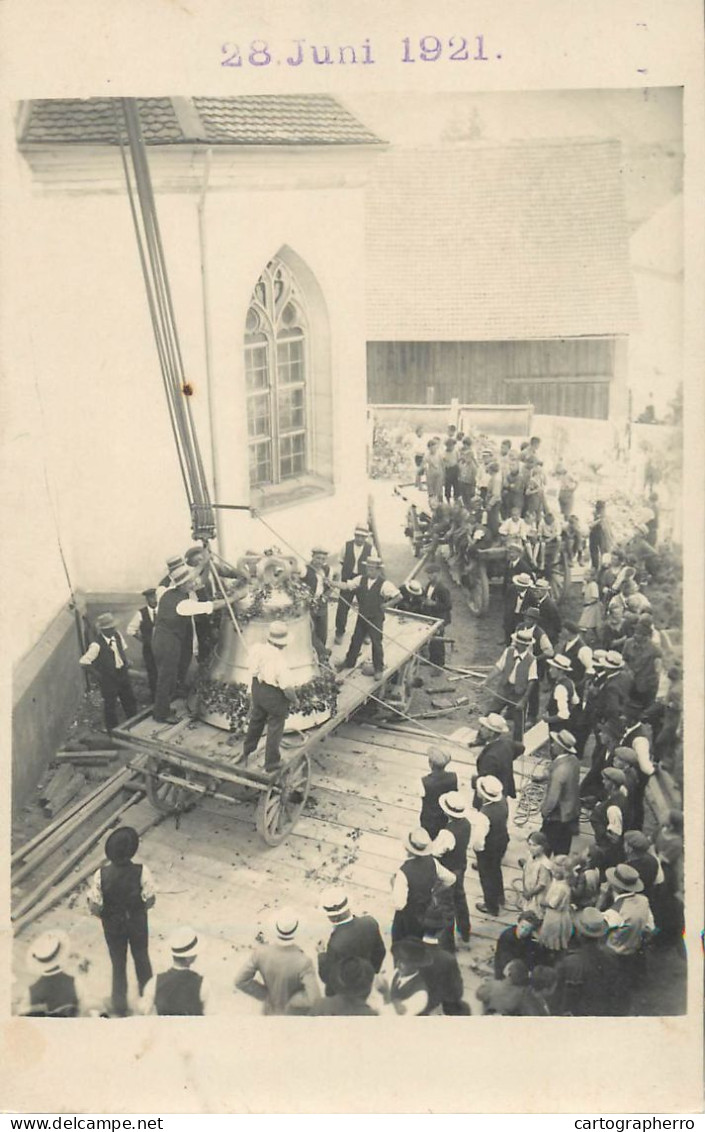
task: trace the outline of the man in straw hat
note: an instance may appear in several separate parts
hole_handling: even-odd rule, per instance
[[[524,752],[524,745],[514,740],[506,720],[499,714],[490,712],[487,716],[481,716],[478,720],[479,727],[477,739],[472,745],[484,745],[478,757],[476,767],[476,777],[491,775],[499,779],[502,784],[505,798],[513,800],[516,796],[516,786],[513,770],[514,761]],[[471,780],[471,784],[474,788],[475,782]],[[475,808],[481,808],[479,803]]]
[[[201,1016],[207,1012],[209,989],[207,981],[193,969],[199,950],[199,937],[193,928],[186,926],[175,929],[169,940],[172,959],[171,967],[150,980],[144,990],[140,1013],[170,1016]]]
[[[462,795],[457,791],[451,791],[439,797],[439,804],[447,819],[447,824],[438,834],[432,845],[432,853],[440,862],[442,866],[454,874],[453,897],[456,929],[464,943],[469,943],[471,926],[465,887],[465,876],[467,868],[467,856],[471,832],[471,825],[466,815],[467,805]]]
[[[376,552],[371,551],[366,559],[364,576],[358,576],[347,582],[332,583],[333,588],[337,588],[357,598],[358,606],[358,614],[349,647],[345,658],[337,665],[338,671],[355,666],[364,641],[369,637],[371,645],[374,676],[379,679],[384,673],[383,636],[384,615],[385,607],[400,596],[398,588],[383,577],[383,563]]]
[[[607,925],[603,913],[594,907],[589,906],[574,914],[574,924],[578,947],[570,950],[561,957],[555,967],[557,982],[554,1002],[556,1014],[589,1017],[622,1014],[622,998],[619,964],[615,957],[605,946]]]
[[[531,589],[533,579],[530,573],[522,572],[512,575],[511,580],[505,589],[503,622],[506,646],[510,644],[514,633],[521,621],[526,608],[532,604]]]
[[[140,995],[153,974],[148,951],[148,911],[155,903],[154,881],[146,865],[132,861],[139,846],[139,837],[135,829],[129,826],[119,826],[106,838],[105,853],[109,863],[100,867],[93,876],[87,896],[90,912],[100,917],[112,965],[112,1010],[115,1015],[124,1016],[128,1013],[126,964],[128,944],[133,957]]]
[[[606,948],[619,959],[621,976],[630,990],[634,989],[644,973],[644,947],[653,934],[655,925],[649,902],[643,891],[643,883],[637,871],[628,864],[621,863],[606,871],[606,881],[599,901],[607,926]]]
[[[577,757],[575,739],[570,731],[561,730],[551,734],[549,742],[551,761],[544,799],[540,810],[543,821],[540,831],[547,837],[552,854],[563,855],[569,853],[573,835],[578,832],[580,809],[579,787],[580,765]]]
[[[391,932],[393,944],[409,936],[420,940],[423,933],[424,919],[432,901],[435,887],[449,889],[455,884],[455,874],[445,867],[432,855],[431,840],[427,832],[420,827],[410,831],[402,841],[408,857],[393,877],[392,884],[392,898],[395,910]]]
[[[263,1002],[263,1014],[270,1015],[305,1014],[320,997],[312,961],[295,942],[299,926],[299,917],[291,908],[283,907],[276,912],[273,922],[275,940],[271,943],[258,944],[235,978],[234,987]]]
[[[550,691],[544,715],[550,732],[567,729],[574,733],[573,722],[578,722],[578,711],[580,707],[580,701],[572,675],[572,669],[570,659],[560,653],[546,661],[547,671],[550,684]]]
[[[324,951],[320,950],[318,956],[318,974],[324,985],[326,996],[337,994],[340,989],[340,965],[350,957],[356,957],[370,964],[374,974],[379,973],[386,954],[386,949],[377,920],[369,915],[353,915],[346,892],[341,887],[329,887],[322,895],[321,906],[332,926],[332,931]]]
[[[485,681],[485,685],[490,685],[494,702],[492,706],[496,710],[511,711],[514,723],[514,738],[518,741],[522,741],[524,728],[524,707],[531,697],[532,691],[538,680],[537,660],[533,653],[533,634],[530,629],[520,628],[514,633],[510,644],[504,651],[495,665],[495,671],[490,673]]]
[[[70,945],[69,938],[62,930],[43,933],[28,948],[28,968],[37,978],[28,988],[17,1013],[39,1017],[76,1017],[80,1011],[80,1003],[75,979],[63,969]]]
[[[397,606],[398,611],[418,614],[422,614],[424,606],[423,588],[419,582],[412,578],[409,582],[400,584],[400,588],[401,599]]]
[[[473,821],[471,848],[475,851],[484,900],[476,902],[476,908],[484,914],[498,916],[500,907],[506,903],[501,864],[509,842],[508,826],[508,806],[503,794],[502,785],[498,778],[490,775],[479,777],[474,785],[482,806]]]
[[[117,703],[119,699],[127,718],[134,716],[138,710],[130,679],[126,643],[122,634],[118,631],[113,613],[105,612],[98,616],[95,624],[98,635],[78,661],[84,667],[90,666],[97,674],[104,707],[105,728],[109,733],[118,726]]]
[[[340,556],[341,579],[344,583],[362,575],[364,564],[372,549],[371,536],[368,526],[362,522],[355,527],[353,539],[346,541]],[[344,592],[340,592],[336,613],[335,626],[335,643],[340,644],[345,634],[348,616],[351,606],[351,598]]]
[[[272,772],[281,764],[280,745],[290,708],[297,709],[299,701],[294,688],[293,676],[284,656],[288,641],[288,629],[285,622],[273,621],[270,625],[266,643],[255,644],[249,651],[248,658],[252,675],[251,694],[252,704],[250,717],[244,741],[242,757],[245,761],[256,748],[266,726],[267,732],[265,751],[265,771]]]
[[[209,614],[226,606],[225,598],[211,601],[199,601],[193,596],[198,580],[197,571],[185,564],[174,567],[170,575],[170,585],[163,593],[159,601],[152,643],[153,652],[157,668],[157,682],[153,716],[157,722],[174,723],[179,721],[177,717],[171,714],[171,701],[175,697],[179,680],[185,678],[191,656],[193,636],[193,625],[192,618],[201,614]]]

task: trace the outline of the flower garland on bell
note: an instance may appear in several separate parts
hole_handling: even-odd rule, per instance
[[[245,731],[250,712],[251,701],[248,687],[243,684],[234,684],[210,679],[205,670],[199,676],[195,689],[200,713],[220,714],[228,720],[231,732],[240,733]],[[335,677],[332,673],[321,673],[306,683],[294,688],[300,703],[295,713],[305,716],[327,710],[334,715],[337,708],[338,688]]]
[[[276,620],[294,620],[310,607],[311,592],[299,577],[280,578],[276,584],[266,583],[251,588],[248,592],[249,602],[247,606],[243,608],[237,602],[235,609],[237,620],[242,625],[261,618],[267,613],[266,604],[274,592],[284,592],[291,599],[291,604],[285,609],[276,611]]]

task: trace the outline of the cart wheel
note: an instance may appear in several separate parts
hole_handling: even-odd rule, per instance
[[[278,845],[293,828],[303,808],[309,792],[311,771],[309,757],[305,752],[298,760],[289,764],[280,774],[277,779],[261,796],[256,813],[256,829],[268,845]]]
[[[419,656],[415,653],[397,672],[378,694],[379,698],[384,700],[391,706],[406,713],[410,705],[415,688],[419,665]]]
[[[477,617],[482,617],[487,613],[490,598],[489,589],[489,581],[484,564],[478,566],[464,578],[464,585],[467,605],[471,613]]]
[[[550,580],[552,597],[557,604],[566,599],[569,594],[571,585],[572,577],[570,558],[567,551],[563,549],[558,560],[553,567]]]
[[[162,813],[169,814],[182,813],[193,801],[193,796],[187,789],[168,782],[161,781],[148,772],[145,776],[147,797],[154,808]],[[169,771],[169,765],[165,763],[153,765],[150,769],[157,771]]]

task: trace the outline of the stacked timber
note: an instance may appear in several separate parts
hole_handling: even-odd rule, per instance
[[[70,765],[62,765],[39,787],[39,799],[45,813],[54,818],[58,814],[85,788],[86,780],[83,774]]]

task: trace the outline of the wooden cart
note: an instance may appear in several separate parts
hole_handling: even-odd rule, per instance
[[[254,804],[257,830],[269,845],[279,844],[293,828],[307,800],[311,778],[310,753],[371,697],[402,713],[408,709],[416,681],[420,651],[443,625],[443,621],[390,609],[386,615],[384,636],[385,670],[382,677],[363,676],[360,665],[344,674],[339,692],[336,715],[318,727],[286,736],[281,749],[282,762],[275,772],[264,771],[262,743],[246,765],[242,762],[243,735],[230,734],[190,715],[181,701],[175,707],[180,722],[166,725],[153,720],[150,708],[136,715],[113,733],[120,743],[144,757],[134,766],[144,777],[146,792],[153,806],[162,813],[178,815],[205,796],[238,805]],[[285,746],[294,736],[295,747]]]

